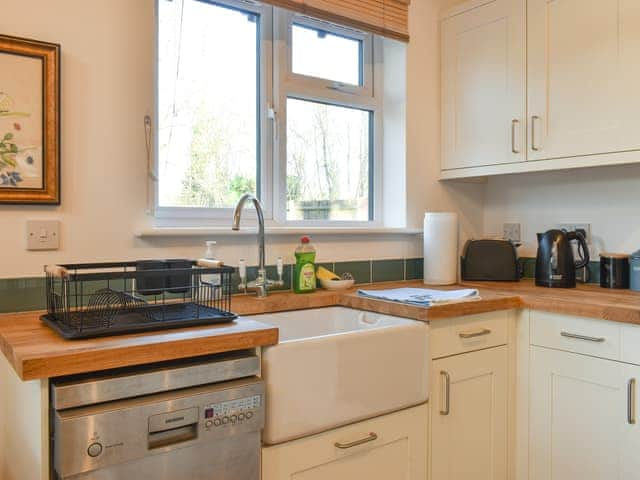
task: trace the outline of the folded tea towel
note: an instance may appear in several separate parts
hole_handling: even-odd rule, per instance
[[[437,304],[475,299],[480,299],[479,293],[477,289],[441,290],[436,290],[416,288],[396,288],[398,289],[376,290],[359,290],[358,295],[384,300],[421,306],[431,306]]]

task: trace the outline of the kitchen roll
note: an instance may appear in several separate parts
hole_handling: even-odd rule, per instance
[[[451,212],[426,212],[424,220],[424,283],[428,285],[449,285],[457,283],[458,277],[458,214]]]

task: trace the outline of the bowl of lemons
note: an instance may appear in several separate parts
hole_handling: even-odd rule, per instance
[[[349,273],[345,273],[340,276],[320,265],[316,271],[316,275],[322,287],[328,290],[344,290],[353,287],[355,283],[354,277]]]

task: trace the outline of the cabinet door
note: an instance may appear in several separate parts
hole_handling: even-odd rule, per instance
[[[535,160],[581,156],[640,149],[640,115],[640,97],[638,90],[640,79],[640,2],[635,0],[528,0],[528,89],[530,136],[528,148],[528,160]]]
[[[431,453],[430,458],[431,480],[499,480],[507,478],[508,394],[507,361],[507,346],[435,360],[432,365],[433,385],[431,399]]]
[[[621,475],[620,452],[626,429],[627,405],[627,382],[625,376],[625,365],[617,362],[537,347],[531,347],[530,424],[530,478],[537,480],[624,480],[640,478],[637,470],[630,476]]]
[[[525,47],[524,4],[523,0],[496,0],[479,7],[444,20],[442,26],[443,55],[442,62],[443,151],[442,170],[525,161],[526,148],[525,77]]]
[[[426,476],[427,440],[427,404],[416,407],[286,443],[262,448],[262,480],[352,480],[356,479],[379,480],[424,480]]]
[[[633,365],[624,365],[624,379],[626,383],[627,393],[627,415],[625,419],[624,430],[624,435],[622,439],[619,443],[622,449],[621,466],[621,473],[619,477],[622,480],[640,480],[640,419],[638,416],[640,413],[640,367]]]

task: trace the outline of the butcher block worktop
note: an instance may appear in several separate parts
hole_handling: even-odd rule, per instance
[[[640,293],[628,290],[620,290],[604,289],[594,284],[584,285],[580,283],[576,289],[567,289],[536,287],[533,280],[524,280],[520,282],[487,282],[465,283],[461,286],[468,288],[478,288],[485,292],[492,292],[504,296],[516,295],[520,298],[521,306],[525,308],[564,314],[640,325]]]
[[[0,348],[21,379],[28,380],[123,367],[198,356],[276,344],[278,340],[278,329],[247,318],[240,318],[232,323],[210,326],[158,331],[83,340],[65,340],[39,320],[42,312],[0,315]]]
[[[592,318],[640,324],[640,292],[604,290],[596,286],[579,286],[576,290],[536,288],[531,280],[515,283],[469,283],[449,288],[471,287],[480,289],[481,299],[433,306],[429,308],[395,303],[357,296],[357,289],[341,292],[319,291],[312,294],[272,293],[263,300],[251,295],[233,297],[232,308],[236,313],[245,316],[230,324],[161,331],[84,340],[64,340],[42,323],[39,318],[42,312],[34,312],[0,315],[0,348],[22,380],[30,380],[155,362],[271,345],[278,342],[278,330],[246,316],[265,313],[340,305],[424,321],[436,321],[441,319],[508,309],[527,308]],[[424,287],[421,282],[398,282],[367,286],[368,290],[401,287]]]

